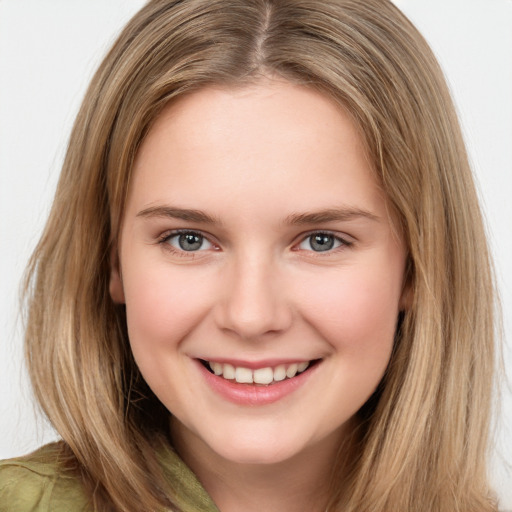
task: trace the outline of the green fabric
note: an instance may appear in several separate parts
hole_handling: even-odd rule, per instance
[[[176,499],[183,512],[220,512],[193,472],[189,468],[169,446],[159,456],[160,461],[167,477],[172,484],[176,494]]]
[[[15,459],[0,461],[0,512],[91,512],[92,509],[78,479],[67,476],[60,470],[56,460],[54,445],[47,445],[28,456]],[[184,512],[219,512],[217,508],[205,490],[192,472],[170,447],[159,454],[159,458],[167,477],[176,491],[176,500]]]

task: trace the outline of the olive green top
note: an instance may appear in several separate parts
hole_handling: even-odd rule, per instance
[[[79,480],[63,473],[60,469],[55,459],[55,451],[50,444],[39,449],[31,455],[25,457],[0,461],[0,512],[91,512],[92,508]],[[163,466],[166,477],[171,481],[176,493],[175,499],[183,512],[219,512],[214,503],[196,477],[174,451],[168,449],[159,457]]]

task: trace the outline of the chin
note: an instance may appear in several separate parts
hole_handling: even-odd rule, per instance
[[[264,449],[260,449],[260,447],[253,447],[246,449],[232,449],[233,447],[227,450],[223,450],[218,454],[225,459],[233,463],[243,465],[270,465],[282,463],[292,458],[297,454],[297,450],[272,450],[266,445]]]
[[[260,434],[239,436],[231,434],[223,439],[218,439],[207,442],[210,449],[222,458],[233,463],[244,465],[269,465],[282,463],[295,457],[306,451],[309,443],[296,439],[291,439],[289,435],[270,434],[264,435]]]

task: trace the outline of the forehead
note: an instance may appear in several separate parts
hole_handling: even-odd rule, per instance
[[[328,202],[366,203],[366,207],[382,206],[382,194],[366,154],[361,136],[350,115],[329,97],[311,89],[284,81],[270,80],[245,87],[231,88],[209,87],[180,98],[168,106],[157,119],[140,148],[135,163],[130,196],[142,207],[157,201],[183,201],[183,194],[192,194],[199,200],[217,208],[216,200],[234,202],[241,200],[246,210],[251,203],[256,208],[263,198],[286,203],[305,202],[304,207],[315,208],[315,201]]]

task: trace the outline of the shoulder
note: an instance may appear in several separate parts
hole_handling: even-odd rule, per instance
[[[65,471],[59,461],[60,445],[55,443],[43,447],[30,455],[18,458],[0,461],[0,512],[14,511],[19,512],[84,512],[90,510],[87,504],[87,499],[80,482],[78,478]]]

